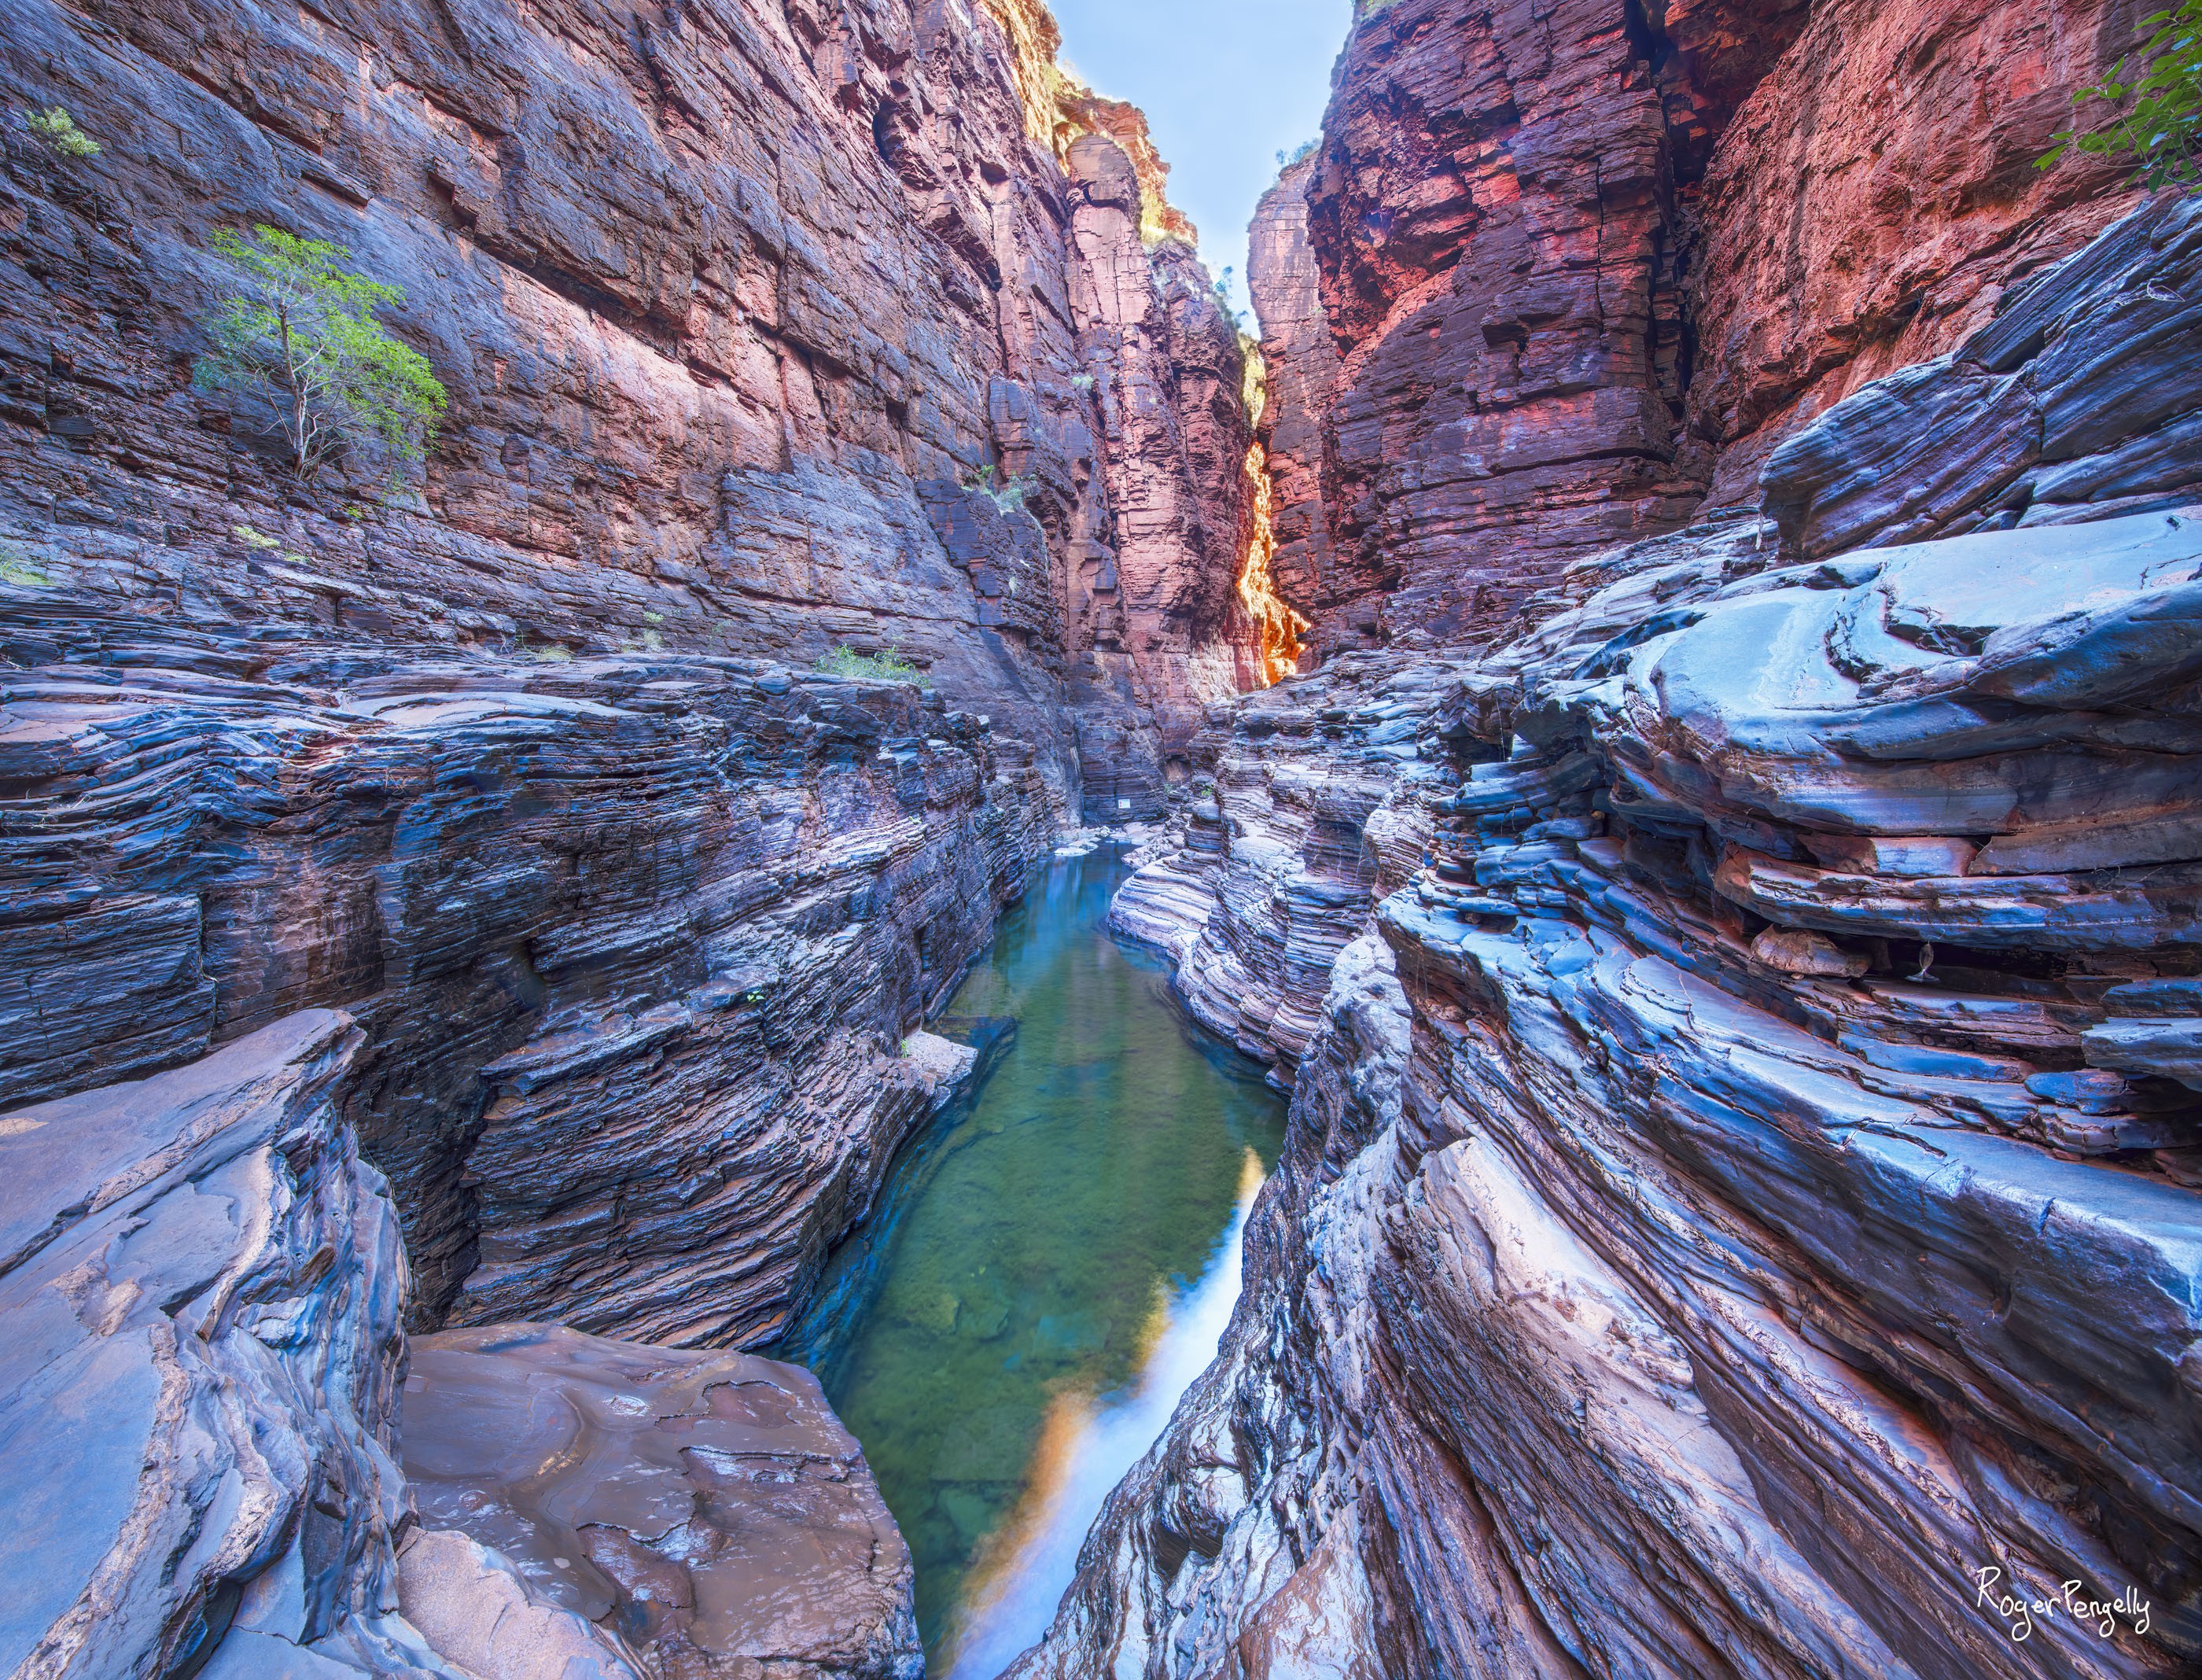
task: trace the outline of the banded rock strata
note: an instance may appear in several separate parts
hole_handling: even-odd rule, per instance
[[[140,638],[135,625],[68,621],[52,634],[113,640],[113,663],[21,666],[3,681],[8,774],[26,797],[7,838],[7,1087],[17,1099],[176,1061],[304,1006],[346,1006],[368,1037],[339,1096],[368,1153],[392,1175],[421,1288],[416,1319],[481,1323],[555,1312],[579,1324],[689,1342],[768,1340],[797,1307],[836,1240],[864,1213],[902,1137],[945,1099],[958,1072],[904,1043],[946,996],[1052,827],[1030,753],[906,683],[849,681],[704,656],[538,663],[404,661],[372,645]]]
[[[1924,8],[1880,0],[1748,0],[1617,7],[1588,0],[1538,5],[1403,0],[1359,10],[1339,68],[1319,150],[1286,174],[1257,213],[1250,272],[1275,393],[1267,419],[1283,592],[1313,618],[1310,649],[1500,641],[1572,560],[1753,500],[1757,469],[1781,438],[1872,379],[1946,352],[1987,320],[2003,295],[2086,242],[2133,203],[2104,160],[2043,174],[2032,166],[2070,110],[2069,90],[2104,76],[2131,38],[2125,9],[2087,0],[2022,13],[1984,3]]]
[[[2192,333],[2138,275],[2184,261],[2190,205],[2140,210],[2005,307],[1949,360],[1863,388],[1789,440],[1765,469],[1772,519],[1722,518],[1572,564],[1507,646],[1429,673],[1409,718],[1428,859],[1364,919],[1343,918],[1322,995],[1272,947],[1258,977],[1317,1023],[1298,1059],[1286,1156],[1250,1225],[1247,1288],[1221,1356],[1097,1524],[1053,1630],[1015,1674],[1069,1675],[2175,1674],[2202,1659],[2202,1452],[2193,1435],[2202,1094],[2193,1050],[2202,966],[2195,680],[2202,672],[2202,531],[2174,475],[2117,494],[2123,463],[2175,459]],[[2103,427],[2058,466],[2106,493],[1987,506],[1976,480],[1926,481],[1859,536],[1967,533],[1866,550],[1810,538],[1811,510],[1875,506],[1868,447],[1901,460],[1991,458],[2012,391],[2037,415],[2051,368],[2092,390]],[[1207,864],[1211,896],[1128,887],[1126,914],[1180,951],[1197,993],[1200,946],[1232,922],[1230,868]],[[1899,404],[1896,392],[1964,380],[1974,400]],[[1363,773],[1366,737],[1332,743],[1345,788]],[[1248,710],[1286,709],[1319,679],[1284,685]],[[2027,1630],[2003,1598],[2059,1601]],[[1360,869],[1378,873],[1385,834],[1360,833]],[[1249,835],[1253,857],[1293,832],[1291,819]],[[2164,375],[2125,374],[2142,345]],[[1983,379],[1982,345],[2017,346]]]

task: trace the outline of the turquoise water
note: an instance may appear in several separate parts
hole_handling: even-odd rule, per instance
[[[1152,1441],[1184,1386],[1210,1357],[1236,1292],[1238,1223],[1281,1142],[1284,1105],[1244,1058],[1201,1038],[1170,1006],[1160,964],[1116,944],[1103,927],[1109,896],[1126,871],[1110,854],[1051,864],[1002,923],[992,953],[961,987],[939,1030],[997,1045],[998,1058],[969,1109],[912,1150],[870,1242],[842,1255],[822,1312],[798,1337],[843,1419],[860,1441],[916,1559],[919,1617],[933,1673],[988,1676],[1045,1626],[1083,1532],[1109,1487]]]

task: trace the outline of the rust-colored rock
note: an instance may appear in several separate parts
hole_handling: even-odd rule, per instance
[[[1750,504],[1761,463],[1781,438],[1863,384],[1948,351],[1989,319],[2004,292],[2073,251],[2132,206],[2116,162],[2075,153],[2047,173],[2034,167],[2055,133],[2074,122],[2071,89],[2106,76],[2132,41],[2137,9],[2121,0],[2061,0],[2058,5],[2016,9],[1981,0],[1923,6],[1852,3],[1816,7],[1810,27],[1737,114],[1704,175],[1691,288],[1697,360],[1687,400],[1693,440],[1716,453],[1711,504]]]

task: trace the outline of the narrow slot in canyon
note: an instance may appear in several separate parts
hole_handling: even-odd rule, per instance
[[[2202,1671],[2202,0],[2155,17],[2109,0],[691,0],[605,9],[561,0],[0,0],[0,1675],[20,1680],[1694,1680],[1702,1676],[2146,1680]]]

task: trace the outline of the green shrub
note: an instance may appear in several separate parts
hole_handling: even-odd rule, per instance
[[[998,469],[989,466],[966,478],[963,487],[982,492],[991,498],[999,510],[1005,513],[1022,510],[1027,494],[1036,480],[1030,477],[1022,475],[1004,480],[998,487],[996,481]]]
[[[1321,144],[1320,135],[1305,141],[1288,152],[1281,149],[1276,153],[1276,161],[1281,173],[1304,161],[1314,154]]]
[[[257,225],[248,239],[223,229],[210,241],[235,284],[204,323],[217,348],[197,363],[194,380],[202,390],[231,389],[268,404],[278,416],[268,429],[282,433],[300,482],[311,483],[331,462],[356,451],[380,452],[393,490],[407,471],[419,468],[449,398],[426,357],[391,336],[376,318],[377,309],[403,304],[403,292],[344,268],[350,254],[342,245],[296,237],[274,227]]]
[[[2107,126],[2088,134],[2069,129],[2054,136],[2055,147],[2038,160],[2038,168],[2051,168],[2069,150],[2131,156],[2137,166],[2131,184],[2152,189],[2175,184],[2193,191],[2202,183],[2202,0],[2184,0],[2176,9],[2151,15],[2139,27],[2152,33],[2138,50],[2149,68],[2135,83],[2122,82],[2127,60],[2122,56],[2107,80],[2075,93],[2075,105],[2098,101],[2122,109]]]
[[[815,669],[823,674],[851,678],[910,681],[923,687],[931,687],[931,680],[919,667],[901,658],[898,644],[892,644],[880,654],[866,655],[845,644],[839,645],[816,661]]]
[[[21,112],[24,126],[49,149],[62,156],[79,161],[97,156],[102,149],[98,143],[82,131],[65,108],[56,105],[42,113],[34,109]]]

